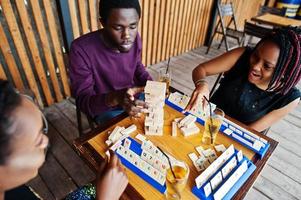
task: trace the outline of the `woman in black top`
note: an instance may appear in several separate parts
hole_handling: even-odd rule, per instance
[[[224,110],[227,115],[247,124],[252,128],[258,131],[264,130],[293,110],[299,104],[301,93],[295,86],[301,78],[301,30],[298,28],[286,27],[273,32],[261,40],[254,49],[241,47],[230,51],[207,62],[201,64],[193,70],[193,80],[196,86],[186,110],[190,110],[200,102],[204,103],[203,96],[209,97],[209,90],[205,77],[219,73],[226,72],[224,77],[219,87],[210,100],[219,107]]]

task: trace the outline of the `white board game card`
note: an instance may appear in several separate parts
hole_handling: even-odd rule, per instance
[[[209,181],[203,188],[204,190],[205,196],[208,197],[211,193],[212,191],[211,186]]]
[[[238,150],[237,157],[237,161],[240,162],[243,158],[243,154],[241,149],[239,152]]]
[[[214,198],[215,200],[219,200],[223,199],[223,198],[229,191],[232,187],[239,179],[247,169],[247,163],[245,160],[236,170],[224,183],[214,194]]]
[[[234,169],[232,168],[235,168],[237,164],[237,161],[235,157],[234,157],[222,168],[221,172],[222,170],[222,174],[224,178]]]
[[[221,172],[218,172],[210,181],[212,189],[212,190],[216,190],[214,189],[221,183],[223,179],[222,180],[222,176]]]
[[[228,134],[226,135],[231,135],[233,132],[231,129],[227,128],[224,130],[224,133]]]

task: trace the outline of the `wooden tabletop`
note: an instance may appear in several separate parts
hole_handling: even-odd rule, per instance
[[[252,21],[258,22],[264,24],[271,25],[276,27],[289,26],[289,25],[294,26],[301,26],[301,20],[298,20],[281,16],[268,13],[265,13],[265,14],[251,18]]]
[[[178,132],[178,137],[171,137],[171,123],[174,118],[181,117],[184,115],[183,114],[166,105],[164,108],[165,111],[164,116],[164,132],[163,136],[147,136],[153,143],[172,155],[177,159],[185,161],[190,166],[190,173],[188,183],[182,195],[184,199],[197,199],[195,195],[190,191],[195,184],[195,178],[199,175],[189,158],[187,154],[192,152],[196,153],[195,148],[197,146],[203,146],[205,150],[208,146],[202,144],[201,140],[203,129],[202,125],[198,124],[199,128],[201,129],[200,133],[189,137],[184,137]],[[108,136],[108,131],[111,131],[117,125],[127,127],[132,124],[137,125],[137,130],[130,135],[133,139],[137,133],[144,133],[144,117],[137,119],[131,119],[125,114],[123,114],[112,120],[106,125],[75,140],[74,144],[76,149],[94,171],[97,172],[99,165],[103,161],[104,153],[108,148],[104,142]],[[250,188],[276,147],[278,143],[271,138],[260,135],[264,138],[271,144],[266,154],[262,160],[255,153],[221,133],[218,135],[216,144],[223,144],[227,147],[233,144],[236,149],[243,151],[244,155],[254,162],[257,168],[234,197],[234,199],[242,199]],[[124,197],[135,197],[135,199],[164,199],[164,195],[159,192],[133,172],[130,169],[126,170],[130,183],[126,190]],[[231,119],[231,120],[256,134],[260,134],[253,130],[252,130],[236,121]]]

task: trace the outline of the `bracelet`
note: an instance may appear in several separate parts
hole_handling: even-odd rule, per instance
[[[204,78],[202,78],[198,80],[195,82],[195,87],[196,87],[201,84],[206,83],[208,84],[207,80]]]

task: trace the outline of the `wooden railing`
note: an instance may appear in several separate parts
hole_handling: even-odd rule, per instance
[[[38,100],[41,105],[50,105],[55,102],[62,100],[65,96],[70,96],[70,92],[66,68],[63,57],[64,50],[63,37],[62,29],[58,18],[58,10],[55,0],[0,0],[0,78],[8,79],[19,89],[30,88],[35,94]],[[140,0],[142,11],[142,15],[139,28],[143,44],[142,61],[147,66],[177,55],[203,45],[207,36],[210,18],[210,14],[215,0]],[[68,0],[73,37],[76,38],[86,33],[99,29],[100,25],[98,18],[98,4],[99,0]],[[264,0],[233,0],[239,24],[243,28],[243,21],[255,15],[257,11],[254,7],[263,4]]]

